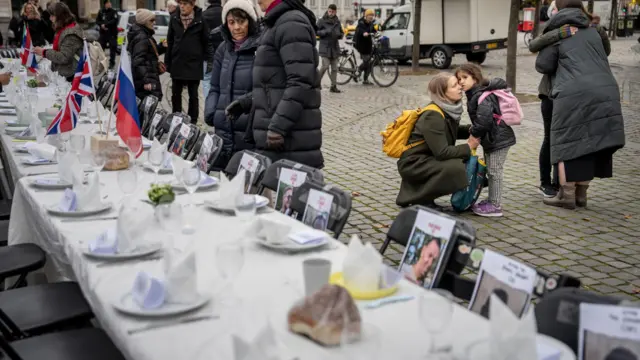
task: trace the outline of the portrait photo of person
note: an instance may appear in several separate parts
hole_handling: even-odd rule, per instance
[[[472,299],[471,311],[477,313],[486,318],[489,318],[489,311],[491,294],[495,294],[499,298],[513,311],[516,316],[521,317],[528,306],[530,295],[525,291],[513,288],[499,280],[499,279],[485,271],[480,274],[478,279],[479,285],[475,298]]]
[[[632,339],[617,337],[588,330],[584,330],[583,356],[583,360],[640,360],[640,341]]]
[[[291,169],[282,168],[278,178],[279,180],[276,195],[275,210],[289,216],[293,213],[291,206],[294,191],[305,182],[307,173]]]
[[[333,195],[313,189],[310,189],[303,217],[302,222],[307,225],[317,230],[325,231],[328,225],[328,221],[333,201]]]
[[[447,241],[443,239],[433,237],[419,228],[415,228],[402,261],[400,270],[406,274],[408,278],[425,287],[429,286],[433,279],[442,253],[445,245]]]
[[[285,187],[282,193],[279,197],[276,205],[280,212],[286,215],[291,215],[292,210],[291,209],[291,203],[293,195],[293,187]]]

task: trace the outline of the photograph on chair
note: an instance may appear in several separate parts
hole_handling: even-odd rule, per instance
[[[258,170],[259,170],[260,164],[259,160],[253,156],[245,152],[242,156],[238,169],[238,173],[241,169],[245,169],[246,173],[245,186],[245,193],[249,193],[249,192],[254,181],[255,175]]]
[[[317,230],[325,231],[328,225],[328,221],[333,201],[333,195],[320,191],[311,188],[308,197],[307,202],[303,216],[303,223]]]
[[[218,148],[214,148],[214,144],[212,136],[209,134],[205,134],[204,138],[196,159],[196,164],[200,170],[206,173],[209,168],[209,160],[212,153]]]
[[[174,115],[171,121],[169,132],[168,131],[169,136],[172,134],[174,129],[183,122],[183,118],[181,116],[175,115]]]
[[[581,303],[580,308],[580,321],[578,351],[578,360],[640,360],[640,308],[613,305],[593,304]]]
[[[185,150],[185,146],[190,134],[191,130],[189,126],[190,125],[182,124],[176,136],[176,137],[171,146],[171,152],[181,157],[183,157]]]
[[[153,118],[151,123],[148,135],[149,140],[153,140],[158,125],[162,119],[162,114],[155,114]]]
[[[421,210],[419,210],[407,245],[399,266],[399,270],[425,288],[430,289],[438,281],[441,274],[440,270],[446,249],[450,242],[456,221],[442,216]]]
[[[469,309],[473,312],[477,313],[486,318],[490,317],[489,311],[491,294],[495,294],[499,298],[511,309],[516,316],[520,317],[527,311],[537,280],[537,270],[510,258],[490,250],[484,250],[484,254],[471,300],[469,303]]]
[[[276,203],[275,210],[280,212],[288,216],[292,215],[291,203],[294,190],[306,181],[306,173],[292,169],[282,168],[280,172],[276,196]]]

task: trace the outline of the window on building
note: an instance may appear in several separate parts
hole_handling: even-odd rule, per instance
[[[407,29],[409,23],[410,13],[395,13],[388,18],[384,25],[384,30],[402,30]]]
[[[328,1],[326,0],[321,0],[321,6],[323,10],[327,8],[328,6]]]
[[[309,2],[309,6],[312,10],[316,8],[316,0],[310,0]]]

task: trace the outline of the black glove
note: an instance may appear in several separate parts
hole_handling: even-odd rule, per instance
[[[267,138],[266,145],[267,149],[278,151],[282,150],[284,147],[284,139],[283,135],[279,134],[270,130],[267,133]]]
[[[225,109],[225,114],[230,121],[234,121],[243,114],[249,113],[251,109],[252,105],[252,97],[250,93],[230,103]]]

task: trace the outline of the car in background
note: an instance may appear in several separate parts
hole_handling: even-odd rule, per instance
[[[136,11],[123,11],[119,13],[118,26],[118,45],[121,46],[124,44],[129,27],[135,23],[135,17]],[[170,18],[170,14],[166,11],[152,11],[156,16],[156,21],[154,27],[155,32],[154,39],[159,43],[167,38],[168,27]]]

